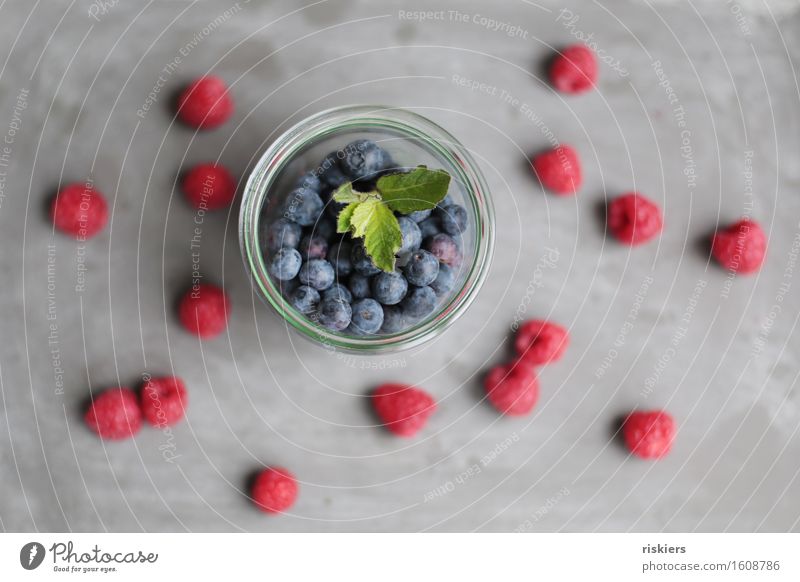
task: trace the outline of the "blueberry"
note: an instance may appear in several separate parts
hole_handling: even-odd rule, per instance
[[[307,235],[300,241],[299,249],[301,256],[307,259],[325,259],[328,251],[328,241],[320,235]]]
[[[340,203],[335,201],[331,199],[326,203],[325,208],[329,218],[338,221],[338,217],[340,212],[346,207],[346,204]]]
[[[300,241],[302,230],[299,224],[285,218],[279,218],[268,226],[266,236],[268,250],[272,253],[283,247],[297,248]]]
[[[327,240],[330,240],[336,232],[336,226],[335,221],[328,217],[322,216],[315,224],[311,226],[311,235],[317,235]]]
[[[364,335],[377,333],[383,324],[383,310],[380,304],[372,298],[364,298],[354,302],[352,306],[352,321],[349,329],[356,335]]]
[[[290,192],[287,196],[283,206],[284,217],[294,221],[303,226],[310,226],[316,222],[323,210],[323,203],[319,194],[312,190],[305,188],[299,188]]]
[[[347,177],[342,171],[339,166],[337,152],[332,152],[324,158],[320,164],[320,171],[319,176],[322,183],[330,188],[334,189],[349,181]]]
[[[343,278],[348,276],[352,271],[352,266],[351,257],[352,251],[350,242],[342,241],[332,246],[329,251],[328,258],[332,264],[338,277]]]
[[[428,315],[434,310],[436,302],[436,295],[432,288],[426,286],[424,287],[413,287],[409,292],[401,303],[404,314],[408,317],[414,319],[419,319]]]
[[[428,285],[436,279],[439,271],[439,263],[435,256],[429,252],[424,250],[419,250],[411,254],[408,262],[403,269],[409,283],[416,286],[421,287]]]
[[[351,253],[351,259],[353,267],[357,273],[366,276],[374,275],[380,272],[380,270],[372,261],[361,242],[358,242],[353,245]]]
[[[439,233],[425,240],[423,247],[432,254],[441,262],[452,266],[458,264],[461,258],[461,252],[455,240],[450,236],[443,233]]]
[[[408,289],[408,282],[404,276],[399,272],[396,271],[391,273],[382,272],[372,277],[371,282],[372,295],[376,300],[385,305],[394,305],[400,302],[405,295]]]
[[[310,171],[299,177],[294,188],[306,188],[314,191],[320,194],[322,187],[320,179],[314,171]]]
[[[286,281],[276,280],[275,279],[274,283],[285,297],[290,297],[300,284],[298,278],[294,278]]]
[[[452,290],[455,280],[455,272],[451,267],[443,263],[439,265],[439,271],[435,280],[428,285],[434,290],[437,297],[443,297]]]
[[[369,277],[364,276],[354,272],[350,277],[348,281],[348,287],[354,299],[362,299],[371,296],[370,284]]]
[[[438,208],[443,208],[450,205],[454,204],[452,198],[449,194],[437,204]]]
[[[333,266],[327,260],[313,259],[306,262],[299,271],[299,278],[302,283],[311,286],[318,290],[324,290],[328,288],[333,284],[335,277]]]
[[[437,210],[443,230],[450,235],[455,236],[465,231],[467,224],[467,213],[465,207],[454,204],[440,208]]]
[[[373,175],[388,167],[391,163],[391,159],[388,153],[371,140],[361,139],[352,142],[343,148],[342,153],[339,158],[339,165],[343,172],[353,180],[357,180],[369,176]]]
[[[294,278],[300,270],[302,263],[302,259],[300,253],[295,249],[287,247],[283,247],[278,250],[272,258],[268,267],[268,271],[271,276],[281,281],[287,281]]]
[[[410,219],[417,223],[419,223],[429,218],[433,210],[429,209],[427,210],[422,210],[413,212],[407,215]]]
[[[289,297],[289,301],[292,306],[300,312],[306,315],[313,313],[316,310],[320,300],[320,293],[315,289],[305,285],[301,285],[292,292]]]
[[[325,300],[333,298],[344,302],[351,303],[353,299],[352,295],[349,289],[340,283],[335,283],[324,292],[322,296]]]
[[[406,216],[400,216],[398,219],[402,235],[402,242],[401,247],[398,252],[400,254],[405,254],[419,249],[422,239],[421,233],[417,223]]]
[[[380,331],[384,333],[397,333],[403,330],[407,325],[405,315],[401,307],[396,305],[391,306],[383,306],[383,323]]]
[[[426,219],[419,223],[418,224],[421,234],[422,239],[424,240],[441,232],[439,222],[437,217],[433,216]]]
[[[319,322],[325,327],[334,331],[341,331],[347,328],[351,324],[352,310],[350,303],[334,298],[327,298],[322,301],[319,311]]]

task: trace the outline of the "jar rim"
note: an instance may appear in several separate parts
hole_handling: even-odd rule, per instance
[[[382,353],[415,347],[438,335],[453,323],[467,308],[475,298],[487,275],[494,245],[494,210],[484,176],[473,157],[460,142],[442,127],[422,115],[403,108],[372,105],[356,105],[327,109],[298,122],[281,134],[262,154],[249,176],[244,189],[239,218],[239,240],[245,267],[261,299],[269,303],[280,317],[303,336],[330,349],[359,353]],[[459,289],[450,293],[448,301],[441,305],[432,316],[398,333],[360,337],[340,335],[312,321],[289,305],[267,271],[260,240],[262,209],[271,187],[294,155],[316,140],[345,130],[386,129],[411,137],[438,154],[449,164],[448,171],[455,173],[462,187],[475,229],[475,247],[468,273]]]

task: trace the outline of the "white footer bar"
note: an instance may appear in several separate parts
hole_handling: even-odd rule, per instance
[[[686,580],[768,580],[773,581],[800,580],[800,534],[651,534],[0,534],[0,580],[155,580],[182,579],[194,573],[207,580],[214,576],[272,579],[282,582],[320,578],[327,580],[397,582],[497,580]]]

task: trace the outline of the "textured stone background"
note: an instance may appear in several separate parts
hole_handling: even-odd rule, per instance
[[[788,531],[800,529],[800,335],[800,268],[795,261],[800,234],[800,113],[797,77],[800,17],[796,2],[571,2],[572,26],[556,2],[452,2],[467,18],[414,23],[399,12],[440,7],[430,2],[323,1],[304,9],[294,2],[120,2],[14,2],[0,8],[0,134],[11,139],[0,201],[0,317],[4,338],[0,352],[0,528],[7,530],[534,530]],[[175,178],[188,163],[217,158],[244,176],[254,157],[286,126],[326,107],[355,103],[381,103],[412,108],[450,128],[478,157],[492,189],[499,226],[491,276],[471,310],[449,332],[424,349],[387,358],[340,358],[295,338],[253,296],[239,259],[235,210],[204,218],[201,265],[207,278],[224,284],[234,303],[229,335],[203,344],[180,330],[173,313],[174,300],[191,275],[189,242],[195,213],[176,195]],[[507,356],[510,324],[521,305],[530,316],[552,317],[571,328],[573,343],[565,359],[541,372],[542,401],[530,419],[501,419],[481,398],[480,374]],[[80,411],[90,389],[139,383],[143,372],[183,375],[192,390],[188,419],[169,434],[147,429],[134,441],[104,445],[83,427]],[[440,409],[421,438],[400,442],[375,427],[363,395],[378,382],[397,379],[420,383],[440,399]],[[90,176],[114,205],[110,229],[83,246],[52,232],[43,209],[58,184]],[[236,117],[217,132],[198,134],[172,123],[170,100],[185,81],[210,70],[229,80],[238,105]],[[759,276],[732,279],[708,259],[706,236],[745,212],[760,220],[771,237],[768,261]],[[635,187],[662,203],[667,227],[660,241],[632,250],[608,240],[599,215],[604,199]],[[622,68],[603,67],[599,91],[572,99],[555,94],[540,77],[549,53],[583,33]],[[667,407],[681,424],[672,456],[655,464],[630,459],[613,436],[615,419],[634,407]],[[526,167],[526,156],[549,145],[548,133],[579,148],[585,163],[585,187],[576,199],[545,195]],[[252,510],[243,491],[249,474],[263,464],[286,464],[302,480],[302,494],[292,514],[272,519]],[[137,115],[160,74],[183,51],[151,110]],[[519,27],[517,35],[487,29],[476,15]],[[485,92],[458,86],[453,75],[487,84]],[[559,255],[552,268],[543,262],[549,252]],[[683,129],[674,108],[683,107]]]

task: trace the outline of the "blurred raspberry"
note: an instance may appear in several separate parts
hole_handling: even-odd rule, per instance
[[[648,241],[657,236],[662,231],[663,223],[661,211],[658,205],[636,192],[631,192],[620,196],[609,203],[607,217],[609,230],[620,242],[631,245],[638,245]]]
[[[534,156],[532,160],[532,166],[544,188],[560,195],[576,194],[582,183],[582,175],[580,163],[577,152],[571,146],[563,145]]]
[[[748,274],[759,270],[764,261],[767,247],[767,239],[760,225],[749,218],[745,218],[721,231],[717,231],[712,240],[712,254],[723,267],[735,273]]]
[[[378,416],[388,430],[399,436],[406,437],[411,437],[423,428],[430,416],[436,410],[436,403],[432,397],[422,390],[401,384],[384,384],[376,389],[372,396],[373,406]]]
[[[179,306],[179,318],[185,329],[201,338],[207,339],[217,336],[226,329],[230,307],[230,303],[224,291],[215,285],[207,284],[200,284],[187,291],[180,301]]]
[[[141,395],[141,405],[143,416],[148,423],[159,428],[173,425],[184,417],[187,403],[187,393],[184,382],[180,378],[174,377],[161,377],[159,378],[150,378],[143,387]]]
[[[195,166],[187,172],[182,181],[182,187],[187,200],[196,208],[204,208],[210,210],[216,210],[228,207],[235,197],[236,189],[236,181],[228,170],[224,166],[208,163],[204,163]]]
[[[671,415],[664,411],[640,411],[631,413],[624,422],[622,429],[624,441],[631,453],[645,459],[657,459],[666,455],[670,450],[675,434],[675,424]]]
[[[234,110],[234,104],[225,83],[221,78],[214,76],[204,76],[194,81],[183,91],[178,100],[178,116],[185,123],[193,127],[204,129],[211,129],[219,126],[230,118]]]
[[[537,366],[556,361],[562,357],[569,343],[569,336],[567,330],[558,324],[541,320],[528,320],[521,325],[515,337],[515,349],[521,361],[531,366]]]
[[[277,467],[263,469],[257,476],[251,489],[251,498],[259,509],[267,513],[281,513],[287,510],[294,504],[298,494],[298,485],[294,475],[285,468]]]
[[[136,395],[129,388],[119,387],[106,390],[94,398],[84,417],[85,422],[89,428],[103,439],[116,440],[126,439],[135,435],[140,430],[142,413]]]
[[[566,48],[556,55],[550,67],[549,73],[551,82],[558,91],[570,94],[578,94],[592,89],[597,81],[598,73],[598,64],[594,52],[583,44],[575,44]]]
[[[80,240],[87,240],[101,231],[107,223],[108,215],[108,209],[106,201],[102,193],[92,187],[82,183],[73,183],[61,189],[51,203],[50,213],[54,226],[61,231]]]
[[[520,416],[528,414],[534,407],[538,399],[539,391],[538,379],[534,368],[523,362],[516,361],[505,365],[500,365],[493,368],[486,377],[484,384],[490,403],[501,413],[511,416]]]

